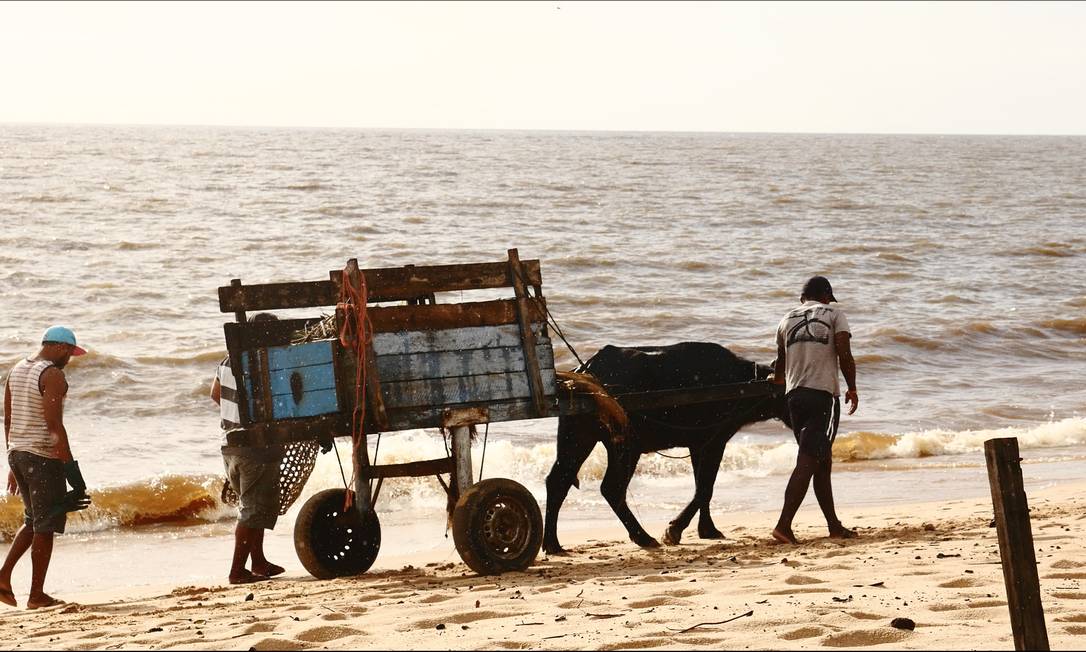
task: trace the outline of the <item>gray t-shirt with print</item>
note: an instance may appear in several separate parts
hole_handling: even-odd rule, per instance
[[[786,314],[777,329],[777,346],[785,348],[786,392],[800,386],[829,392],[835,396],[839,395],[839,379],[835,334],[850,331],[848,322],[844,313],[839,307],[814,301],[808,301]]]

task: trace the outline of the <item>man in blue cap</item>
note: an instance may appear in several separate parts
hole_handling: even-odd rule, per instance
[[[44,592],[44,583],[52,552],[54,535],[64,532],[67,512],[86,508],[90,501],[86,494],[86,485],[71,451],[63,419],[63,405],[68,386],[63,370],[72,357],[87,353],[77,343],[74,333],[64,326],[52,326],[43,333],[41,348],[36,355],[18,362],[9,374],[5,386],[5,435],[9,468],[7,487],[9,493],[21,495],[25,509],[25,520],[15,537],[0,572],[0,601],[11,606],[18,606],[10,583],[14,567],[27,550],[31,551],[32,577],[27,609],[37,609],[62,603]],[[66,481],[74,489],[66,493]]]
[[[774,382],[786,385],[786,398],[795,438],[799,446],[796,464],[786,489],[783,510],[771,536],[781,543],[798,544],[792,530],[792,521],[802,502],[813,479],[814,491],[832,538],[854,538],[856,533],[842,525],[836,514],[831,486],[832,448],[840,417],[839,370],[846,380],[845,401],[850,404],[849,415],[856,411],[859,402],[856,383],[856,367],[850,346],[850,328],[843,310],[831,304],[836,302],[830,282],[824,276],[812,276],[804,285],[800,298],[801,306],[789,311],[778,326]]]

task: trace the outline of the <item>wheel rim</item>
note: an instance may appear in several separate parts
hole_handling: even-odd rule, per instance
[[[516,559],[525,553],[530,544],[532,527],[529,512],[521,502],[510,496],[498,495],[487,505],[482,516],[482,540],[493,555],[498,558],[508,560]]]
[[[324,502],[314,517],[310,535],[311,546],[316,556],[323,563],[337,572],[345,574],[355,572],[362,566],[368,566],[379,547],[379,535],[374,532],[376,524],[367,525],[361,515],[353,508],[344,509],[341,499],[334,498]]]

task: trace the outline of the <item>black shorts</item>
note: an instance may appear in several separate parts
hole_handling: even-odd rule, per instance
[[[840,400],[829,392],[802,387],[797,387],[788,393],[786,397],[793,430],[800,452],[820,460],[828,459],[832,452],[832,445],[837,433],[840,417]]]
[[[66,494],[66,482],[64,474],[63,464],[59,459],[49,458],[25,451],[15,450],[8,453],[9,467],[13,473],[24,505],[24,523],[32,528],[33,533],[63,533],[65,529],[67,512],[54,510]]]

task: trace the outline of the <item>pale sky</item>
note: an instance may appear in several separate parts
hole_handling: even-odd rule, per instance
[[[0,3],[0,123],[91,123],[386,128],[1024,134],[1086,134],[1086,3],[814,3],[590,3],[553,0],[534,3],[223,3]]]

